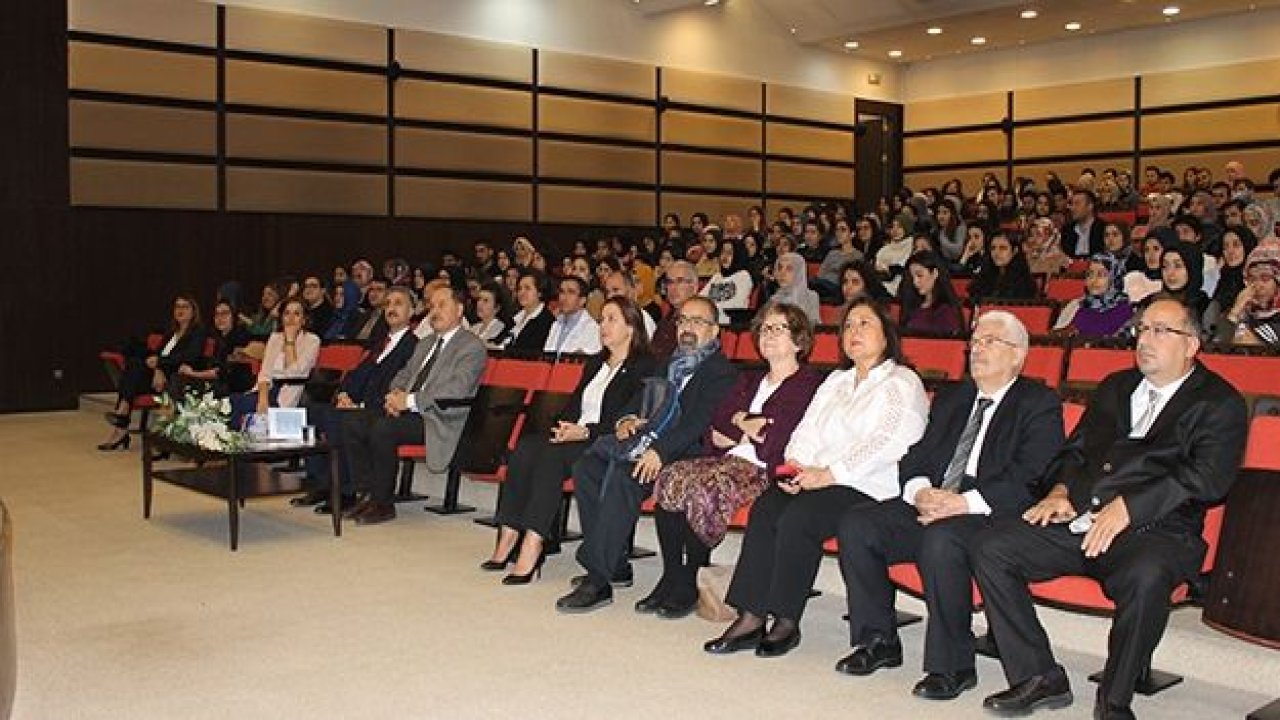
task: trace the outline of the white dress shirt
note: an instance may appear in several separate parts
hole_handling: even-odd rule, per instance
[[[1187,373],[1162,387],[1157,387],[1147,379],[1142,380],[1131,395],[1130,401],[1131,421],[1135,425],[1131,429],[1130,438],[1143,438],[1158,418],[1160,413],[1172,397],[1189,377],[1191,370]],[[1150,401],[1150,390],[1156,391],[1156,409],[1144,427],[1137,427],[1137,424],[1147,412]]]
[[[452,329],[446,332],[440,337],[443,341],[435,351],[429,351],[424,358],[422,363],[410,377],[415,380],[419,371],[434,357],[436,353],[443,353],[445,349],[454,336],[462,329],[463,325],[461,323]],[[414,392],[408,392],[406,402],[408,410],[415,413],[419,413]]]
[[[408,331],[408,325],[398,330],[391,333],[388,337],[384,347],[376,359],[376,364],[381,364],[394,350],[402,338]]]
[[[604,362],[594,377],[584,388],[581,403],[581,411],[577,424],[585,426],[598,423],[602,412],[603,398],[608,387],[614,377],[624,363],[620,362],[615,366],[611,366],[608,362]]]
[[[569,353],[592,354],[598,353],[602,348],[600,340],[598,323],[584,309],[572,314],[561,315],[552,326],[544,346],[544,351],[550,353]]]

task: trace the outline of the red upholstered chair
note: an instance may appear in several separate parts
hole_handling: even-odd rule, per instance
[[[1022,371],[1023,375],[1043,381],[1048,387],[1056,389],[1061,382],[1066,356],[1066,350],[1060,346],[1034,346],[1030,348]]]
[[[1271,395],[1280,395],[1280,356],[1271,356],[1231,354],[1203,353],[1198,357],[1204,365],[1220,375],[1234,386],[1241,393],[1248,396]]]
[[[1045,296],[1049,299],[1062,303],[1083,297],[1085,290],[1085,283],[1083,279],[1062,277],[1057,277],[1047,281],[1045,288]]]
[[[585,367],[583,363],[577,362],[569,362],[561,360],[552,367],[544,389],[549,391],[561,393],[572,393],[576,388],[582,377]]]
[[[820,332],[814,336],[814,342],[812,351],[810,355],[810,362],[825,365],[834,365],[840,363],[840,337],[838,333]]]
[[[366,349],[360,344],[341,343],[325,345],[320,348],[314,368],[334,371],[341,375],[358,366],[366,353]]]
[[[724,356],[731,360],[737,359],[736,354],[737,347],[740,343],[739,332],[734,330],[722,329],[719,337],[721,344],[721,351]]]
[[[962,378],[966,367],[966,343],[963,339],[940,338],[903,337],[902,342],[904,354],[923,376],[941,377],[950,380],[958,380]]]
[[[973,277],[953,277],[950,280],[954,293],[962,301],[968,300],[968,290],[969,286],[973,281]]]
[[[1028,332],[1033,335],[1042,335],[1047,334],[1052,326],[1052,322],[1057,311],[1057,302],[1050,300],[1026,301],[1022,302],[1000,301],[985,301],[974,310],[974,315],[979,316],[984,312],[997,309],[1009,312],[1019,318],[1025,326]]]
[[[1068,435],[1073,432],[1083,415],[1085,410],[1085,406],[1079,403],[1067,402],[1063,402],[1063,409],[1064,432]]]
[[[1062,391],[1063,397],[1087,398],[1100,381],[1114,372],[1133,367],[1136,362],[1133,349],[1106,347],[1078,347],[1072,349],[1068,357],[1066,378],[1063,383]]]
[[[732,359],[747,362],[762,362],[762,358],[759,353],[753,335],[748,331],[744,331],[738,336]]]
[[[843,305],[819,305],[820,317],[820,324],[832,326],[837,325],[841,322],[844,309]]]
[[[552,368],[551,363],[538,360],[532,360],[505,358],[499,358],[495,363],[493,370],[486,381],[488,385],[523,388],[530,392],[542,389],[546,384]]]

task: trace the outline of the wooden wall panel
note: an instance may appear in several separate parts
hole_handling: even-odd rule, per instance
[[[630,191],[606,189],[550,186],[539,186],[539,212],[541,221],[606,225],[652,225],[655,217],[655,195],[651,192]]]
[[[176,2],[165,0],[70,0],[67,4],[68,28],[72,30],[213,47],[216,43],[216,4],[200,2]]]
[[[232,211],[369,215],[384,215],[387,211],[386,175],[344,173],[329,173],[257,168],[232,167],[227,169],[227,207]]]
[[[522,90],[509,90],[421,80],[400,80],[396,92],[396,112],[399,117],[447,122],[474,123],[528,130],[532,124],[532,102],[530,93]]]
[[[656,70],[653,66],[619,60],[551,51],[543,51],[538,54],[539,68],[539,82],[546,86],[602,92],[636,97],[652,100],[655,96]]]
[[[541,131],[578,134],[604,138],[616,138],[652,142],[655,137],[656,122],[654,110],[647,107],[542,95],[539,98],[539,122]]]
[[[110,46],[79,42],[69,44],[68,79],[70,88],[208,101],[216,100],[216,72],[215,59],[210,57]]]
[[[738,77],[670,68],[664,68],[662,78],[662,93],[673,101],[699,104],[705,106],[759,113],[761,109],[761,82]]]
[[[387,163],[387,132],[385,126],[285,118],[230,114],[227,118],[227,155],[233,158],[256,158],[380,165]]]
[[[71,160],[71,204],[85,206],[191,209],[211,210],[216,207],[217,182],[216,169],[213,165],[190,165],[75,158]]]
[[[459,36],[396,29],[396,54],[398,62],[407,69],[498,79],[527,83],[532,82],[532,48]]]
[[[855,123],[854,96],[783,85],[768,84],[766,90],[766,106],[767,114],[849,125]]]
[[[71,147],[213,155],[216,151],[216,117],[215,112],[76,100],[69,102],[70,142]]]
[[[1280,94],[1280,58],[1254,62],[1190,70],[1144,75],[1142,82],[1142,103],[1147,108],[1189,103],[1263,96]]]
[[[333,59],[373,65],[385,66],[387,61],[387,30],[383,27],[366,23],[356,23],[285,12],[278,12],[228,5],[226,12],[226,44],[229,49],[258,51],[303,57]]]
[[[1219,143],[1280,140],[1280,103],[1267,104],[1168,114],[1144,115],[1142,119],[1142,142],[1145,150],[1181,146],[1191,146]]]
[[[767,186],[769,194],[780,193],[818,197],[852,198],[854,191],[854,170],[770,161],[767,166]]]
[[[541,175],[546,177],[591,180],[605,180],[655,183],[655,151],[632,148],[608,147],[586,144],[544,140],[539,143],[539,170]]]
[[[401,167],[431,169],[498,172],[527,175],[532,173],[532,139],[528,138],[397,127],[396,163]]]
[[[1133,118],[1082,122],[1059,125],[1049,125],[1017,128],[1014,133],[1014,159],[1063,155],[1078,155],[1120,151],[1129,152],[1133,151]]]
[[[466,218],[492,220],[527,221],[531,219],[532,189],[528,184],[479,182],[429,178],[397,177],[395,186],[397,215],[407,217]]]
[[[761,199],[757,196],[745,195],[741,197],[728,197],[678,193],[663,193],[661,213],[675,212],[680,216],[687,226],[689,216],[696,212],[705,212],[716,225],[721,223],[723,217],[729,214],[735,214],[745,218],[748,208],[759,203]],[[798,205],[792,204],[798,209]]]
[[[854,133],[820,129],[774,122],[769,122],[766,127],[766,146],[768,153],[846,162],[852,162],[854,158]]]
[[[966,196],[972,197],[980,186],[983,175],[988,172],[994,173],[1004,184],[1005,170],[1003,165],[998,166],[994,165],[987,168],[947,170],[924,172],[909,172],[904,174],[904,185],[918,192],[928,187],[941,188],[949,179],[956,178],[961,181]]]
[[[998,131],[983,131],[944,135],[904,138],[904,167],[937,164],[988,161],[1002,161],[1006,153],[1004,133]]]
[[[386,115],[386,80],[378,75],[343,72],[238,60],[229,60],[226,65],[226,89],[228,102],[309,110],[342,112],[376,115]]]
[[[1140,166],[1154,164],[1173,173],[1179,180],[1187,167],[1208,167],[1216,180],[1224,176],[1225,163],[1236,159],[1245,165],[1247,175],[1257,182],[1264,182],[1271,169],[1280,168],[1280,147],[1252,150],[1234,150],[1219,152],[1179,154],[1143,153]]]
[[[667,151],[663,153],[662,160],[663,183],[669,185],[745,191],[758,193],[761,186],[761,164],[755,160],[711,156]]]
[[[1134,80],[1129,77],[1102,81],[1059,85],[1050,87],[1014,91],[1014,120],[1038,119],[1114,111],[1130,111],[1134,109]]]
[[[1007,93],[999,92],[909,103],[904,106],[904,127],[905,131],[959,127],[997,122],[1001,121],[1005,116],[1007,108]]]
[[[718,148],[725,148],[757,152],[761,151],[761,133],[759,121],[717,116],[706,114],[676,111],[668,111],[663,114],[663,142]]]

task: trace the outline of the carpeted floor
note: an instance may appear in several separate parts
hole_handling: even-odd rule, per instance
[[[635,614],[630,607],[656,581],[657,559],[636,563],[637,587],[619,593],[613,606],[585,616],[560,616],[552,607],[577,569],[568,553],[551,559],[541,581],[523,589],[506,587],[476,567],[490,549],[493,533],[465,516],[439,517],[405,505],[394,523],[363,529],[349,524],[342,539],[333,538],[327,518],[290,508],[282,497],[251,501],[243,515],[240,552],[228,551],[225,503],[184,490],[159,485],[152,520],[142,520],[138,451],[104,454],[92,449],[108,431],[96,405],[76,413],[0,416],[0,492],[15,520],[20,681],[14,717],[26,720],[262,718],[679,718],[897,718],[939,713],[955,719],[985,717],[980,698],[1006,687],[997,662],[979,658],[980,687],[948,705],[915,700],[908,692],[920,675],[923,625],[905,628],[906,666],[862,679],[841,676],[831,666],[847,651],[840,577],[833,559],[825,561],[817,585],[825,593],[808,607],[801,648],[782,659],[706,656],[699,646],[722,629],[695,617],[673,622]],[[1155,660],[1158,667],[1187,675],[1186,683],[1157,697],[1136,700],[1138,716],[1157,718],[1238,718],[1280,694],[1280,654],[1241,643],[1202,626],[1196,608],[1177,611]],[[1041,610],[1077,694],[1076,705],[1049,717],[1088,718],[1094,690],[1084,677],[1102,665],[1107,620]],[[494,506],[494,488],[468,482],[463,497],[488,512]],[[739,538],[732,536],[714,557],[722,564],[735,561]],[[653,547],[652,522],[642,520],[637,542]],[[899,608],[918,611],[919,603],[902,598]]]

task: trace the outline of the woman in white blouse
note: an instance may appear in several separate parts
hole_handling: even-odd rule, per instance
[[[555,534],[564,480],[570,476],[572,466],[600,434],[600,429],[610,432],[634,394],[640,390],[642,379],[652,374],[655,365],[640,310],[627,298],[617,297],[606,300],[602,307],[599,331],[602,352],[587,362],[580,383],[545,434],[524,433],[508,463],[509,474],[501,488],[496,514],[499,530],[493,554],[480,567],[487,571],[501,571],[514,561],[513,572],[503,579],[505,585],[528,584],[542,565],[547,538],[559,542]]]
[[[778,479],[753,505],[741,553],[726,600],[739,610],[739,617],[721,636],[704,644],[707,653],[724,654],[754,648],[757,657],[781,656],[800,644],[800,620],[822,557],[824,540],[835,535],[840,518],[850,507],[882,501],[899,495],[897,462],[923,434],[928,412],[924,388],[916,373],[904,365],[897,328],[883,308],[868,298],[857,298],[845,310],[841,336],[844,367],[831,373],[816,393],[786,448],[785,456],[795,475]],[[771,614],[775,620],[766,632],[765,623]]]
[[[266,414],[268,407],[297,407],[302,397],[304,386],[318,357],[321,341],[318,336],[304,329],[305,315],[305,303],[296,297],[285,300],[280,311],[280,329],[270,335],[267,341],[255,389],[233,398],[232,427],[239,428],[248,413]]]
[[[497,340],[502,337],[506,329],[506,325],[502,318],[505,314],[507,296],[503,287],[491,280],[485,282],[480,288],[475,301],[476,322],[468,324],[468,329],[483,341],[491,348],[497,347]]]
[[[729,312],[734,311],[748,311],[751,306],[751,296],[754,285],[748,266],[748,258],[745,249],[740,241],[726,241],[720,246],[719,271],[711,277],[699,293],[714,302],[719,311],[719,321],[721,325],[730,324],[735,319]]]

